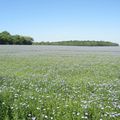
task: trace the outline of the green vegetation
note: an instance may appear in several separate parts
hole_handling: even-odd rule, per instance
[[[33,41],[33,38],[25,36],[16,35],[12,35],[8,32],[6,31],[2,31],[4,32],[0,33],[0,44],[8,44],[13,45],[11,44],[24,45],[31,45]]]
[[[74,40],[66,41],[50,42],[42,42],[44,41],[40,42],[33,42],[33,38],[31,37],[16,35],[12,35],[8,32],[6,31],[4,31],[0,33],[0,45],[3,44],[1,45],[7,44],[14,45],[12,44],[17,45],[33,45],[31,44],[36,45],[55,45],[70,46],[119,46],[119,44],[106,41],[88,41],[90,40],[86,41],[82,41]]]
[[[119,44],[106,41],[88,41],[90,40],[86,41],[82,41],[74,40],[75,41],[70,40],[72,41],[67,41],[53,42],[35,42],[32,44],[37,45],[58,45],[71,46],[119,46]]]
[[[94,54],[94,52],[85,53],[78,53],[78,49],[73,53],[69,50],[63,52],[59,51],[55,46],[54,50],[50,51],[50,47],[36,46],[1,46],[0,49],[0,120],[120,120],[120,59],[120,55],[114,54],[109,52],[107,53],[99,52]]]

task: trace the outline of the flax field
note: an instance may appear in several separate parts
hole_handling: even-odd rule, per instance
[[[64,46],[38,46],[30,45],[32,46],[16,45],[1,45],[0,48],[0,120],[120,120],[120,47],[86,47]]]

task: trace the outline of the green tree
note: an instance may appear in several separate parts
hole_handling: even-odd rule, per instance
[[[33,38],[31,37],[22,36],[18,35],[12,35],[8,32],[6,31],[2,31],[4,32],[0,33],[0,44],[11,44],[24,45],[31,45],[33,42]]]
[[[4,30],[1,34],[0,32],[0,44],[12,44],[13,43],[13,39],[9,32],[5,31]]]

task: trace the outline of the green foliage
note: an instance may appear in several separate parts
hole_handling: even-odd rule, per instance
[[[33,38],[24,36],[16,35],[12,35],[6,31],[5,31],[1,33],[0,34],[0,44],[11,44],[24,45],[31,45],[33,41]]]
[[[120,46],[116,43],[114,43],[106,41],[88,41],[90,40],[86,41],[82,41],[74,40],[75,41],[72,40],[70,41],[66,41],[52,42],[42,42],[44,41],[40,42],[36,42],[32,44],[37,45],[57,45],[70,46]]]
[[[5,105],[3,101],[3,97],[0,93],[0,120],[4,120],[6,115],[6,109]]]
[[[24,46],[1,46],[0,49],[0,120],[120,120],[120,54],[118,48],[112,47],[107,47],[108,52],[101,51],[96,51],[91,53],[91,48],[89,48],[89,53],[84,51],[82,54],[78,48],[75,50],[72,49],[76,47],[69,47],[65,50],[66,47],[61,47],[64,48],[64,52],[60,49],[58,50],[59,47],[44,47],[32,46],[28,47]],[[9,50],[9,55],[7,54]],[[83,49],[86,50],[86,48]]]

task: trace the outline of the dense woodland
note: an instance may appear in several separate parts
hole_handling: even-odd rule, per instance
[[[119,44],[106,41],[88,41],[90,40],[86,41],[82,41],[74,40],[75,41],[72,40],[70,41],[66,41],[52,42],[36,42],[32,44],[37,45],[57,45],[70,46],[119,46]]]
[[[24,36],[18,35],[12,35],[8,32],[6,31],[4,31],[0,33],[0,44],[5,45],[3,44],[18,45],[33,45],[31,44],[36,45],[56,45],[71,46],[119,46],[119,44],[106,41],[90,41],[88,40],[86,41],[87,40],[83,41],[73,40],[67,41],[51,42],[42,42],[44,41],[40,42],[33,42],[33,38],[31,37]]]
[[[0,33],[0,44],[4,44],[2,45],[7,44],[13,45],[11,44],[22,45],[32,45],[33,41],[33,38],[25,36],[17,35],[12,35],[8,32],[6,31],[4,31]]]

